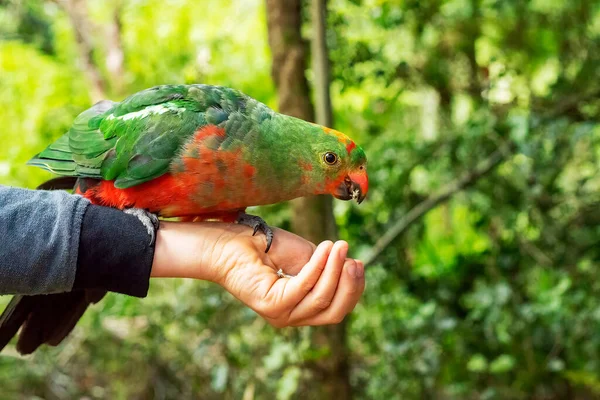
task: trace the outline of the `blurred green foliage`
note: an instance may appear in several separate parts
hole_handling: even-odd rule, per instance
[[[501,164],[416,222],[368,267],[366,296],[350,318],[351,379],[357,398],[583,399],[600,397],[600,228],[600,124],[600,2],[581,0],[393,0],[330,0],[328,37],[333,70],[332,93],[336,127],[364,145],[368,154],[371,186],[368,200],[359,207],[343,202],[334,203],[341,236],[350,242],[354,256],[366,256],[391,224],[440,188],[472,170],[498,148],[506,150]],[[327,355],[312,349],[307,329],[274,330],[216,286],[200,282],[174,280],[153,282],[149,297],[143,300],[114,295],[87,313],[68,342],[56,349],[46,349],[29,358],[18,357],[12,348],[0,357],[0,398],[279,398],[300,398],[312,379],[306,364]],[[140,89],[161,83],[199,82],[233,86],[274,107],[276,96],[271,77],[263,1],[115,0],[85,3],[93,49],[91,59],[100,72],[108,96],[116,100]],[[91,88],[72,22],[61,1],[9,0],[0,3],[0,138],[0,184],[33,187],[49,175],[23,165],[26,160],[67,129],[74,116],[91,104]],[[123,55],[122,76],[113,76],[107,61],[112,47],[106,33],[116,26]],[[286,207],[264,207],[259,211],[274,225],[289,227]]]

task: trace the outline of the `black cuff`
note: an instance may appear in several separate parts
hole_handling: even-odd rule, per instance
[[[154,246],[150,246],[150,237],[146,228],[137,217],[125,213],[119,210],[95,205],[89,205],[84,216],[81,231],[78,254],[77,268],[73,289],[100,289],[124,294],[137,297],[145,297],[148,291],[150,276],[154,254]]]

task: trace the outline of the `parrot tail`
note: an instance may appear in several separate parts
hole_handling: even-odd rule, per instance
[[[51,179],[43,183],[36,187],[37,190],[72,190],[75,186],[77,182],[78,177],[63,176],[65,177],[59,177]]]
[[[0,317],[0,352],[16,334],[18,330],[22,327],[17,343],[17,351],[22,354],[30,354],[43,344],[54,346],[58,345],[73,329],[90,304],[99,302],[105,295],[107,291],[95,290],[78,291],[46,295],[23,296],[19,295],[14,297]]]

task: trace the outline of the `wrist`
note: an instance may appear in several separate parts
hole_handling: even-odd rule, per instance
[[[76,274],[72,289],[101,289],[125,294],[138,297],[145,297],[148,291],[149,281],[153,260],[154,250],[149,244],[149,238],[147,230],[140,222],[137,217],[127,214],[115,209],[96,205],[89,205],[83,217],[79,239]]]
[[[162,221],[157,233],[151,277],[171,277],[190,278],[202,280],[214,281],[218,278],[211,259],[218,241],[214,231],[204,223],[192,223],[170,222]]]

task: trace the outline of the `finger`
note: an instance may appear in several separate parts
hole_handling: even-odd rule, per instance
[[[365,285],[364,270],[364,265],[356,260],[350,259],[345,263],[335,295],[330,306],[325,310],[318,314],[300,321],[295,322],[292,324],[298,326],[311,325],[324,325],[340,323],[348,313],[352,311],[358,302],[364,290]]]
[[[337,241],[334,245],[329,256],[324,270],[314,287],[293,310],[290,316],[290,321],[302,320],[313,316],[328,308],[332,303],[345,262],[348,249],[348,244],[343,241]]]
[[[326,325],[339,323],[355,308],[363,293],[365,286],[364,267],[361,263],[357,263],[353,259],[354,263],[350,262],[346,263],[335,295],[331,305],[328,309],[305,322],[311,325]]]
[[[272,247],[267,256],[275,266],[280,266],[286,274],[297,275],[300,270],[307,264],[317,248],[315,244],[287,231],[275,228],[274,231],[274,238]],[[260,242],[260,246],[264,247],[264,242]]]
[[[293,279],[283,278],[279,280],[282,284],[285,284],[283,293],[281,296],[281,305],[288,310],[292,310],[313,288],[318,281],[324,269],[333,245],[332,241],[323,241],[316,249],[309,261]]]

